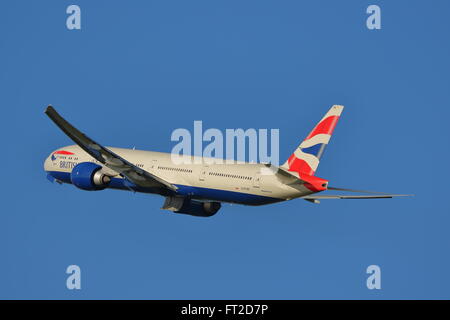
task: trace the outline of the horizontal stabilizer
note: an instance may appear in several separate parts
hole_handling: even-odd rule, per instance
[[[386,198],[403,197],[412,196],[414,195],[406,194],[378,194],[374,195],[311,195],[302,197],[301,198],[314,203],[320,203],[320,200],[327,199],[381,199]]]
[[[314,195],[302,197],[302,198],[306,200],[313,199],[365,199],[374,199],[387,198],[400,197],[411,196],[413,195],[399,194],[383,194],[379,195],[318,195]]]

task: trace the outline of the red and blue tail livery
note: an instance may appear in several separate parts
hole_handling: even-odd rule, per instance
[[[317,124],[282,167],[289,171],[297,173],[300,176],[305,175],[314,176],[324,151],[330,140],[344,107],[339,105],[334,105]]]

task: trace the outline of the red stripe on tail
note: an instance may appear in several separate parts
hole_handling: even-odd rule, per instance
[[[330,116],[325,119],[318,124],[311,132],[306,138],[305,140],[307,140],[313,137],[318,134],[332,134],[334,130],[339,119],[339,116]]]
[[[289,157],[288,162],[288,171],[298,172],[297,173],[301,174],[314,175],[314,171],[312,169],[305,160],[300,159],[295,156],[295,154],[293,154]]]

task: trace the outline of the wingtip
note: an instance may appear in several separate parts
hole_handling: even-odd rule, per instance
[[[44,113],[47,114],[51,111],[55,111],[55,110],[52,105],[48,105],[45,110]]]

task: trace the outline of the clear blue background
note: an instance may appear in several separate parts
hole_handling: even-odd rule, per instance
[[[448,1],[198,1],[2,1],[0,5],[0,85],[2,169],[0,228],[0,298],[136,298],[181,299],[250,298],[260,299],[335,298],[389,299],[398,298],[450,298],[449,172],[450,60]],[[347,106],[317,173],[337,186],[416,194],[415,198],[368,201],[323,201],[319,206],[300,200],[260,207],[225,206],[214,218],[204,219],[167,213],[159,209],[164,199],[157,196],[117,191],[85,192],[68,185],[51,184],[45,177],[43,161],[54,148],[72,143],[42,112],[51,103],[69,120],[102,144],[170,152],[174,144],[169,138],[173,128],[192,128],[193,120],[203,120],[204,128],[280,128],[280,159],[285,160],[332,103]],[[67,291],[65,268],[72,263],[82,267],[82,291]],[[66,7],[75,2],[82,9],[82,31],[66,30]],[[366,7],[374,3],[382,8],[382,30],[372,32],[366,28]],[[366,268],[373,263],[382,268],[382,290],[366,289]]]

